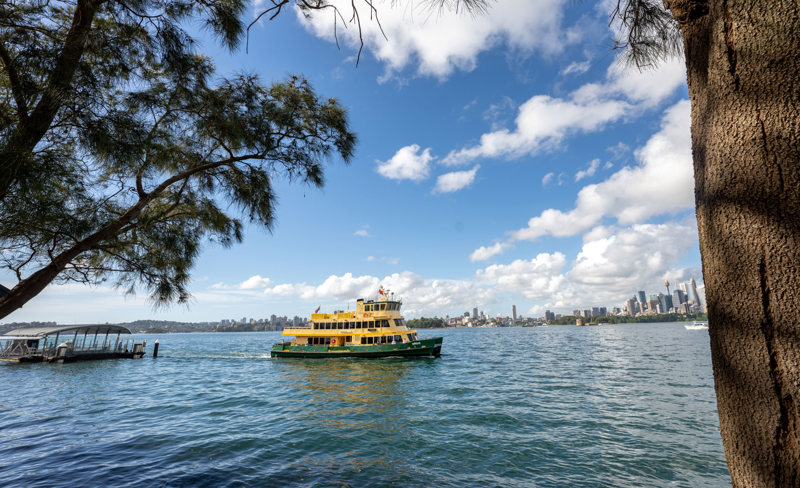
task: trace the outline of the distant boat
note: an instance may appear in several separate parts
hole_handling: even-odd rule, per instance
[[[690,324],[685,324],[684,327],[688,330],[707,330],[708,328],[708,322],[696,321],[695,321]]]
[[[129,329],[116,325],[73,325],[67,326],[20,328],[13,330],[0,337],[0,360],[20,362],[71,362],[102,359],[112,359],[125,358],[138,359],[144,355],[144,342],[134,340]]]
[[[290,341],[275,344],[271,351],[271,357],[330,358],[337,357],[362,357],[366,358],[423,356],[436,357],[440,355],[443,337],[422,339],[418,337],[416,331],[407,327],[399,311],[403,302],[388,299],[381,288],[381,297],[376,300],[357,299],[355,311],[336,311],[332,314],[313,312],[309,326],[286,327],[281,335],[295,337]]]

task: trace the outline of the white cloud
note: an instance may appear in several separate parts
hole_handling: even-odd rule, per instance
[[[569,279],[575,283],[606,287],[616,296],[627,290],[632,290],[645,284],[664,282],[661,278],[697,241],[696,226],[691,223],[679,223],[674,222],[665,224],[646,224],[636,225],[620,230],[609,236],[586,241],[568,274]]]
[[[431,9],[427,2],[384,2],[377,6],[377,22],[372,18],[367,2],[355,2],[360,14],[361,35],[366,50],[386,65],[385,79],[413,64],[417,66],[417,74],[445,78],[455,69],[470,71],[476,66],[478,55],[504,42],[517,52],[528,53],[535,51],[550,54],[559,53],[569,41],[561,31],[562,12],[566,2],[562,0],[506,0],[490,4],[488,12],[480,15]],[[333,42],[335,16],[332,9],[314,13],[307,20],[298,11],[298,18],[317,36]],[[337,32],[340,41],[357,50],[360,43],[358,26],[350,24],[343,30],[340,16]],[[350,0],[331,0],[346,20],[351,18],[352,8]]]
[[[564,283],[564,278],[561,272],[566,263],[566,255],[557,252],[552,254],[542,253],[530,260],[516,260],[506,265],[492,265],[476,272],[476,278],[481,281],[487,281],[492,283],[497,291],[504,292],[513,292],[520,293],[527,298],[539,300],[549,300],[553,295],[558,293]]]
[[[240,284],[239,284],[237,288],[242,289],[247,289],[264,288],[269,286],[272,281],[268,278],[264,278],[259,275],[255,275],[246,280]]]
[[[629,154],[631,150],[624,142],[619,142],[615,145],[608,148],[607,147],[607,151],[612,153],[612,157],[615,161],[621,159]]]
[[[551,182],[555,176],[555,172],[550,172],[545,175],[542,179],[542,186],[545,186]]]
[[[582,74],[588,71],[591,65],[590,61],[587,60],[582,62],[574,62],[570,64],[560,72],[561,75],[578,74]]]
[[[565,277],[574,293],[570,300],[576,307],[581,306],[618,303],[638,290],[650,290],[661,285],[667,277],[672,281],[687,280],[690,276],[701,277],[700,268],[684,269],[674,267],[688,250],[697,245],[696,223],[692,218],[684,222],[671,222],[664,224],[649,224],[635,225],[619,230],[611,235],[593,240],[585,240],[583,248]]]
[[[388,179],[420,181],[426,179],[429,175],[429,169],[430,163],[434,158],[430,153],[430,148],[426,148],[420,153],[421,146],[415,144],[404,147],[397,151],[395,155],[389,160],[385,162],[378,161],[377,172]]]
[[[460,171],[447,173],[439,176],[434,191],[436,193],[451,193],[462,189],[470,185],[474,182],[477,171],[480,166],[476,165],[473,169],[466,171]]]
[[[495,255],[500,254],[509,246],[499,242],[491,246],[483,246],[473,252],[470,256],[470,261],[474,262],[486,260]]]
[[[575,175],[575,182],[579,181],[584,178],[589,176],[593,176],[596,172],[600,164],[600,159],[595,159],[590,162],[588,167],[584,170],[578,171]]]
[[[680,59],[662,63],[657,70],[641,73],[633,69],[621,70],[616,62],[609,70],[605,82],[601,84],[594,83],[586,84],[574,91],[567,98],[556,98],[546,95],[535,95],[519,107],[514,129],[503,128],[482,134],[479,144],[450,152],[441,162],[446,165],[464,164],[478,158],[510,157],[515,158],[556,147],[567,137],[579,133],[590,133],[603,129],[606,125],[627,117],[635,117],[644,110],[655,106],[663,101],[685,82],[685,68]]]
[[[586,186],[580,191],[574,209],[567,211],[548,209],[530,219],[527,226],[512,233],[506,245],[518,240],[535,240],[544,235],[562,237],[580,234],[595,226],[606,216],[615,218],[618,224],[625,225],[645,222],[649,218],[658,215],[674,213],[692,208],[694,204],[693,189],[694,185],[689,128],[689,100],[683,100],[667,110],[662,120],[661,130],[650,138],[635,154],[639,164],[635,167],[624,167],[601,183]]]
[[[264,290],[264,294],[271,296],[290,296],[305,288],[305,284],[303,283],[298,285],[290,284],[280,284],[268,289]]]
[[[367,224],[360,229],[354,232],[355,237],[356,236],[363,237],[370,237],[370,235],[368,231],[369,227]]]
[[[374,294],[380,284],[377,278],[369,276],[362,276],[354,277],[352,273],[346,273],[341,276],[331,275],[321,284],[317,286],[304,286],[298,290],[302,299],[332,298],[338,300],[351,300],[371,294]]]
[[[285,297],[294,296],[302,299],[319,301],[329,299],[340,301],[350,301],[358,298],[375,296],[379,286],[383,285],[385,289],[394,294],[396,298],[404,300],[407,305],[404,313],[409,316],[428,315],[442,316],[443,311],[452,310],[469,309],[478,304],[487,304],[496,300],[494,292],[471,281],[427,279],[413,272],[406,271],[401,273],[396,273],[380,278],[367,275],[354,277],[351,272],[340,276],[334,275],[330,276],[320,285],[312,286],[305,283],[280,285],[267,290],[267,294]]]

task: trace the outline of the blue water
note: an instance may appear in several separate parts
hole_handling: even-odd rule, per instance
[[[702,487],[730,486],[719,433],[707,331],[686,331],[681,324],[634,324],[613,326],[422,330],[421,337],[445,336],[441,359],[339,359],[331,360],[269,359],[268,349],[279,333],[179,334],[145,336],[150,354],[155,337],[161,340],[159,357],[64,364],[0,364],[0,485],[7,487],[104,486],[235,487],[258,486],[337,487],[466,487]]]

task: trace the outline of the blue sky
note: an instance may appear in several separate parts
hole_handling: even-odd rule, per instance
[[[373,295],[381,284],[403,299],[406,317],[457,315],[476,307],[492,316],[510,314],[512,303],[523,316],[542,316],[546,308],[561,313],[593,306],[621,306],[635,291],[662,292],[665,278],[674,284],[694,277],[703,290],[694,209],[689,127],[689,105],[682,59],[675,59],[644,73],[625,68],[612,48],[613,27],[608,26],[610,4],[551,0],[498,0],[485,15],[431,12],[420,2],[381,3],[378,13],[385,40],[361,3],[365,48],[356,67],[358,30],[352,25],[338,24],[340,50],[334,42],[332,12],[306,19],[292,11],[251,28],[248,51],[227,52],[203,33],[198,48],[215,59],[219,74],[258,73],[265,83],[304,73],[321,96],[338,98],[347,109],[359,141],[352,164],[330,161],[322,191],[277,179],[278,217],[272,233],[248,227],[244,243],[226,250],[208,243],[194,268],[191,305],[154,310],[143,292],[133,297],[103,286],[54,285],[3,321],[55,320],[61,323],[114,322],[146,318],[197,321],[276,315],[306,316],[319,305],[325,310],[347,307],[355,298]],[[350,18],[350,3],[336,1],[345,20]],[[0,274],[0,282],[13,286],[11,277]]]

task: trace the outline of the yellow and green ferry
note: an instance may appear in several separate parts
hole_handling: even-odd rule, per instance
[[[282,335],[294,337],[289,341],[285,341],[274,345],[271,351],[271,357],[329,358],[334,357],[362,357],[366,358],[423,356],[437,357],[441,354],[442,337],[419,339],[416,330],[409,329],[400,313],[402,301],[389,299],[381,287],[377,300],[357,299],[355,311],[335,311],[331,314],[314,312],[307,326],[284,328]]]

